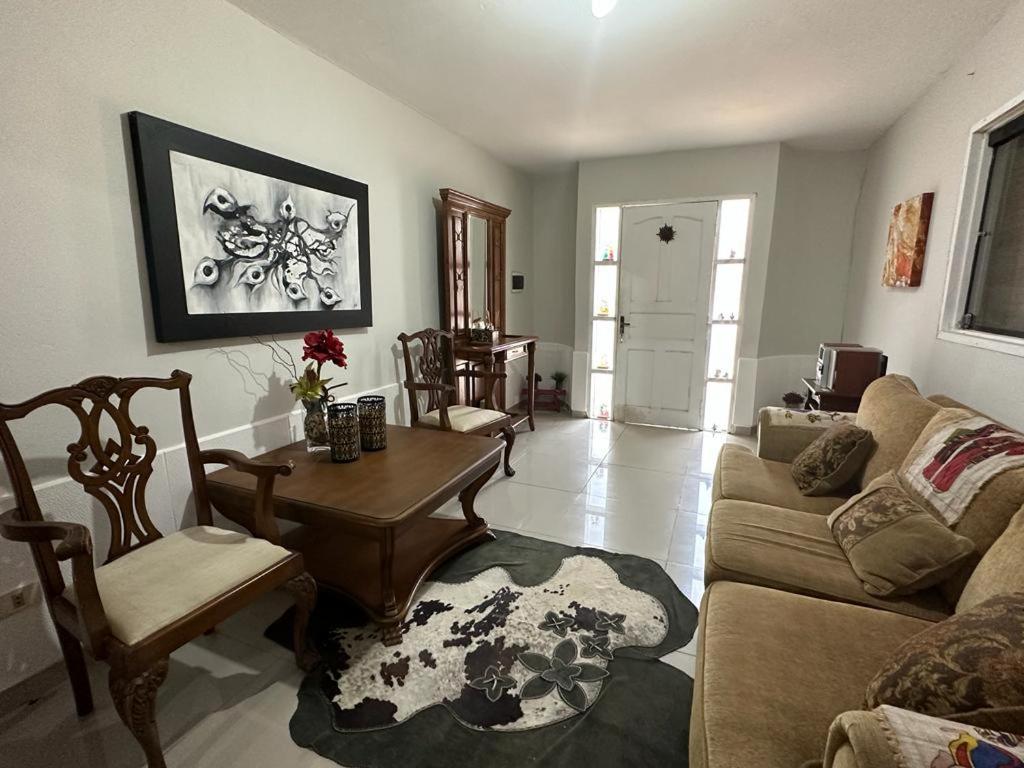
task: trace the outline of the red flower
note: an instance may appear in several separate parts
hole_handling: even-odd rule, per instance
[[[344,353],[344,346],[341,340],[336,337],[331,329],[307,333],[304,337],[303,360],[311,359],[321,365],[327,362],[332,362],[340,367],[347,367],[347,357]]]

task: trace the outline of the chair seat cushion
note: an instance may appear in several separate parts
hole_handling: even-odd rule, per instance
[[[453,431],[462,433],[474,431],[489,424],[507,418],[507,414],[502,412],[463,405],[454,405],[447,408],[450,423]],[[419,421],[429,426],[440,427],[440,410],[434,410],[420,417]]]
[[[951,613],[950,608],[937,589],[927,589],[906,597],[876,597],[867,593],[840,546],[835,541],[824,516],[748,502],[722,500],[715,503],[710,515],[705,558],[705,579],[707,583],[726,580],[742,582],[887,610],[933,621],[943,620]]]
[[[762,459],[756,456],[744,446],[736,444],[725,444],[721,450],[714,478],[713,500],[726,499],[747,501],[819,514],[826,516],[845,502],[850,495],[803,496],[792,476],[790,464]]]
[[[736,768],[740,766],[797,766],[822,757],[829,725],[838,714],[861,708],[867,683],[903,640],[932,625],[927,622],[900,614],[732,582],[715,582],[705,593],[701,608],[697,665],[690,732],[690,765],[696,768]]]
[[[216,527],[198,526],[173,533],[148,544],[96,569],[96,583],[114,637],[128,645],[134,644],[195,610],[204,604],[291,556],[288,550],[264,540]],[[68,587],[63,596],[75,603],[73,587]]]

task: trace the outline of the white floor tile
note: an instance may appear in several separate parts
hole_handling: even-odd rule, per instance
[[[588,498],[610,498],[628,500],[638,505],[650,505],[661,507],[674,508],[678,506],[683,489],[685,477],[681,475],[623,466],[611,465],[601,465],[590,479],[584,491]]]
[[[662,657],[662,661],[671,665],[684,672],[692,678],[695,676],[695,670],[696,660],[694,655],[680,651],[675,651]]]

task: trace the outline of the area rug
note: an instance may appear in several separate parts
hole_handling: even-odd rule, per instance
[[[375,627],[352,603],[323,590],[309,627],[323,662],[303,680],[290,729],[295,742],[350,768],[440,767],[482,764],[495,768],[526,766],[686,766],[692,679],[658,658],[689,643],[697,624],[697,611],[657,563],[643,558],[569,546],[499,531],[496,539],[454,557],[423,584],[402,628],[403,643],[385,648]],[[267,636],[287,647],[290,637],[291,611],[268,628]]]

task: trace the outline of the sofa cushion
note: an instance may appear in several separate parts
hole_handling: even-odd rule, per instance
[[[940,621],[949,615],[950,609],[940,594],[932,588],[910,596],[886,598],[869,595],[831,534],[824,516],[742,501],[721,500],[715,503],[710,516],[706,544],[704,573],[706,583],[727,580],[742,582],[888,610],[932,621]]]
[[[909,495],[897,481],[894,473],[889,472],[873,481],[867,488],[830,515],[827,524],[868,593],[879,596],[907,595],[939,583],[962,567],[966,559],[974,554],[974,545],[970,540],[951,531]]]
[[[864,688],[874,672],[903,640],[930,626],[928,622],[899,614],[733,582],[716,582],[706,590],[701,607],[695,691],[690,731],[690,765],[699,768],[735,768],[739,766],[799,766],[802,762],[822,758],[829,725],[838,714],[861,706]]]
[[[899,480],[919,502],[929,507],[953,529],[975,541],[983,553],[1006,528],[1011,518],[1024,502],[1024,436],[989,419],[964,409],[944,409],[933,417],[918,438],[899,470]]]
[[[873,447],[871,433],[851,423],[840,423],[831,427],[818,437],[795,458],[791,466],[791,473],[800,492],[806,496],[831,495],[845,487],[861,468],[868,454]]]
[[[873,480],[888,471],[898,469],[926,424],[940,410],[940,406],[923,397],[909,378],[897,375],[889,375],[876,380],[869,385],[863,395],[857,415],[857,425],[871,432],[875,443],[874,447],[858,477],[858,488],[865,488]]]
[[[454,405],[447,408],[452,431],[463,433],[472,431],[490,424],[507,418],[507,414],[502,412],[463,405]],[[435,410],[422,415],[419,420],[423,424],[435,427],[440,427],[440,410]]]
[[[886,704],[926,714],[1017,733],[1024,733],[1024,594],[996,596],[965,612],[934,625],[905,641],[875,675],[866,690],[866,705],[871,708]]]
[[[216,527],[198,526],[179,531],[156,540],[95,569],[98,590],[114,637],[128,645],[136,643],[292,555],[288,550],[264,540]],[[63,596],[75,603],[74,586],[68,586]]]
[[[1024,593],[1024,507],[1015,514],[1008,527],[983,556],[967,582],[956,605],[956,612],[960,613],[970,610],[991,597],[1018,592]]]
[[[826,515],[846,501],[848,495],[837,495],[810,497],[801,494],[794,481],[788,464],[758,458],[746,447],[736,444],[727,444],[722,447],[716,467],[713,483],[713,500],[728,499],[754,502]]]

